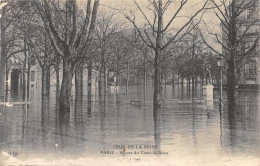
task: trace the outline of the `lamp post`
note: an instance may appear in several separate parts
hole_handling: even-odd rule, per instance
[[[217,60],[217,65],[220,69],[220,95],[219,102],[221,103],[219,103],[221,107],[223,104],[223,97],[222,93],[223,95],[222,91],[223,93],[222,80],[222,72],[223,62],[221,57],[220,56]]]

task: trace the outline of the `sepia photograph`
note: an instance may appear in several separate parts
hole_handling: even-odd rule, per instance
[[[259,29],[260,21],[259,0],[0,0],[0,166],[123,166],[260,166],[260,78]]]

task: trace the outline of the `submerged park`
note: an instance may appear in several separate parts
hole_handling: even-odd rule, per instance
[[[255,0],[202,0],[197,2],[186,0],[177,1],[167,0],[140,1],[130,0],[111,1],[105,0],[8,0],[0,2],[1,14],[0,102],[0,165],[103,165],[109,163],[115,165],[259,165],[259,107],[260,101],[259,86],[260,82],[259,67],[259,1]]]

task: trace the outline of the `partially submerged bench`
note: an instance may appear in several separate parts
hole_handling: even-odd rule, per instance
[[[131,100],[131,105],[134,106],[141,106],[141,101],[137,100]]]

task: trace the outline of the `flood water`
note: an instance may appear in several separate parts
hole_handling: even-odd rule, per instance
[[[55,95],[51,96],[51,108],[43,119],[40,98],[40,88],[31,89],[30,98],[31,103],[27,105],[18,105],[2,108],[0,113],[0,165],[14,165],[18,164],[25,165],[85,165],[90,164],[101,165],[107,162],[120,165],[123,161],[124,165],[130,164],[147,165],[174,165],[260,165],[259,132],[259,121],[260,117],[259,108],[259,91],[238,91],[238,101],[236,106],[229,106],[225,101],[223,109],[218,108],[218,91],[214,89],[214,105],[207,105],[202,99],[202,91],[199,86],[193,92],[186,87],[168,86],[163,90],[164,106],[155,117],[152,107],[152,87],[147,87],[145,94],[143,86],[130,86],[127,96],[125,87],[119,87],[118,93],[110,93],[105,97],[100,98],[94,92],[90,103],[85,95],[82,109],[74,109],[77,102],[73,100],[69,121],[65,123],[60,123],[57,116],[55,104]],[[138,103],[131,105],[131,101],[141,101],[141,107]]]

